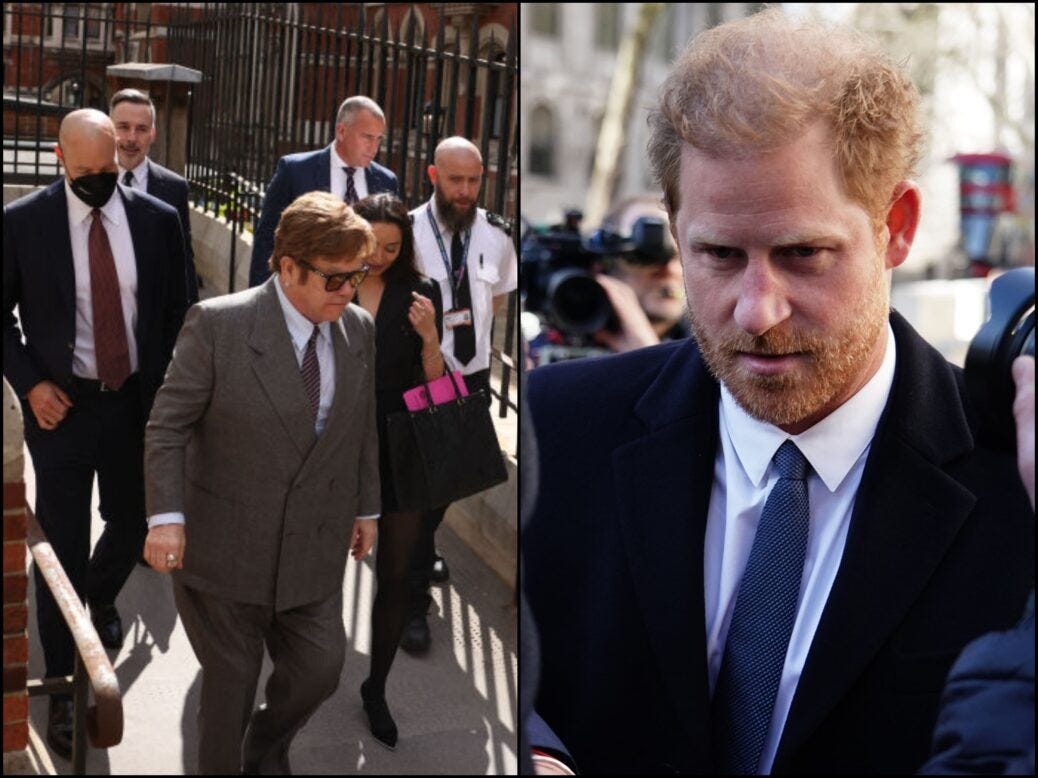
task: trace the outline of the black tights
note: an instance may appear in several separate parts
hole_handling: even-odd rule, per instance
[[[378,521],[379,527],[376,561],[377,590],[372,611],[372,636],[369,690],[384,695],[384,687],[408,618],[411,566],[423,520],[423,512],[384,513]]]

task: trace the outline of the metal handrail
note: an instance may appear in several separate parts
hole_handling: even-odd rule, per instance
[[[95,748],[107,748],[121,743],[123,732],[123,711],[121,694],[115,672],[86,609],[75,590],[31,509],[26,505],[27,525],[27,543],[37,566],[53,596],[72,635],[76,649],[76,665],[74,675],[28,682],[29,696],[72,693],[74,701],[74,720],[72,770],[74,774],[85,774],[86,745],[83,735],[84,730]],[[94,706],[87,707],[88,683],[94,694]]]

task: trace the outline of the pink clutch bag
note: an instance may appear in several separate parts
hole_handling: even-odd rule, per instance
[[[452,375],[454,380],[452,385],[451,376],[445,375],[433,381],[422,384],[404,392],[403,397],[407,409],[412,412],[419,411],[429,407],[429,392],[432,396],[432,404],[439,405],[456,399],[455,383],[462,397],[469,394],[460,371],[454,371]]]

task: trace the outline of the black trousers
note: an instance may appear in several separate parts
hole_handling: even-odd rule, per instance
[[[423,518],[423,524],[419,535],[409,578],[411,587],[410,604],[410,615],[412,617],[426,614],[432,601],[429,591],[431,570],[435,557],[435,533],[442,522],[449,505],[445,505],[426,512]],[[464,376],[465,384],[471,394],[483,389],[489,406],[492,399],[490,392],[490,370],[483,370]]]
[[[141,554],[146,533],[143,475],[144,421],[138,379],[132,376],[118,392],[81,391],[69,394],[73,404],[64,420],[53,430],[41,430],[30,407],[23,401],[26,440],[33,463],[36,481],[36,517],[77,593],[91,603],[113,603]],[[35,573],[38,624],[48,677],[72,674],[74,660],[74,643],[60,611],[38,568]],[[99,481],[100,511],[105,527],[91,556],[91,501],[95,472]]]

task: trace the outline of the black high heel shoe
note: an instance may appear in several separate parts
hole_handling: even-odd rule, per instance
[[[395,750],[398,737],[397,727],[391,715],[383,694],[376,696],[369,693],[369,682],[365,679],[360,689],[364,709],[368,717],[369,729],[376,740],[391,750]]]

